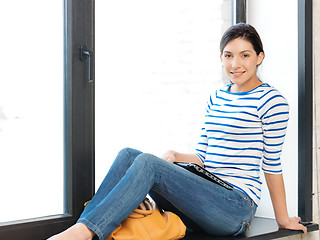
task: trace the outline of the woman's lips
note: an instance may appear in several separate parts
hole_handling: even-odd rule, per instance
[[[230,72],[234,77],[238,77],[242,76],[245,72],[246,71],[238,71],[236,72]]]

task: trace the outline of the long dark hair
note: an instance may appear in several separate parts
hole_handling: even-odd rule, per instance
[[[237,38],[241,38],[250,42],[252,45],[257,55],[259,55],[260,52],[264,52],[263,47],[263,45],[259,35],[254,27],[249,24],[243,23],[239,23],[237,24],[232,26],[228,29],[226,31],[223,35],[220,42],[220,52],[222,53],[226,45],[231,41]]]

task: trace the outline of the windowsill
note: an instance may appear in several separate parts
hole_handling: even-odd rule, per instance
[[[182,239],[187,240],[217,240],[246,239],[257,239],[261,240],[266,239],[274,239],[288,236],[297,235],[303,233],[300,231],[294,231],[283,229],[278,229],[278,226],[275,220],[271,219],[261,218],[256,217],[253,221],[251,225],[249,230],[245,234],[234,237],[218,237],[201,234],[191,233],[188,234]],[[319,230],[319,225],[314,223],[306,225],[308,232],[316,231]]]

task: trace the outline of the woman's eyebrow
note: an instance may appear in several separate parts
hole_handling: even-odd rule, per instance
[[[239,53],[250,52],[251,53],[253,51],[248,50],[244,50]]]
[[[252,51],[248,50],[244,50],[239,53],[249,52],[252,53]],[[223,53],[233,53],[230,51],[223,51]]]

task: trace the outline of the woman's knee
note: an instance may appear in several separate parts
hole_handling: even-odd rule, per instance
[[[160,159],[157,157],[151,154],[147,153],[142,153],[135,159],[134,164],[137,165],[142,168],[145,167],[147,167],[152,169],[159,164]]]
[[[133,157],[135,158],[136,157],[143,152],[140,151],[132,148],[127,148],[129,147],[125,148],[124,148],[119,151],[118,156],[122,156]]]
[[[130,167],[137,156],[143,152],[130,148],[124,148],[118,152],[117,157],[116,157],[113,165],[115,166],[119,166],[119,167],[127,169]]]

